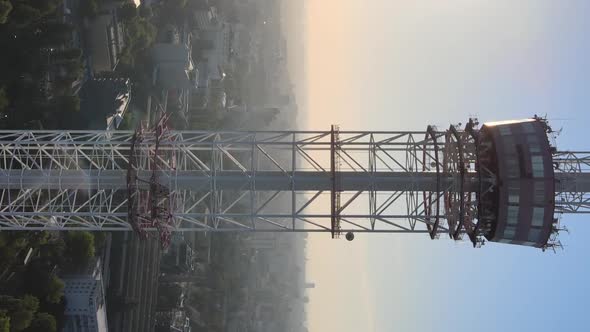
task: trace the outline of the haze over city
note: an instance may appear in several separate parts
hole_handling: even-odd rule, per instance
[[[590,154],[585,134],[590,117],[586,86],[590,83],[589,1],[333,0],[0,0],[0,50],[0,93],[0,331],[197,332],[454,331],[583,331],[590,295],[586,214],[590,214]]]

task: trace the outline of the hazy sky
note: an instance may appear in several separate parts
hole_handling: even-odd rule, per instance
[[[588,91],[590,80],[590,1],[558,1],[394,0],[307,0],[306,18],[306,39],[307,112],[304,129],[328,129],[333,122],[348,130],[371,129],[379,130],[424,129],[429,123],[444,128],[475,115],[484,121],[518,118],[547,113],[555,127],[565,127],[558,146],[563,149],[590,148],[586,133],[590,121]],[[424,235],[398,236],[392,235],[358,236],[354,242],[331,241],[328,235],[311,235],[309,243],[309,277],[318,286],[311,292],[309,310],[309,331],[474,331],[582,331],[586,329],[586,308],[590,307],[590,240],[590,220],[567,216],[565,220],[573,234],[561,237],[567,249],[555,255],[533,249],[490,244],[479,250],[444,239],[432,241]]]

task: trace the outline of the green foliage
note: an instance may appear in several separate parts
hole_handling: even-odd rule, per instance
[[[65,284],[61,279],[54,275],[52,275],[49,280],[46,289],[46,294],[45,299],[47,302],[56,304],[60,302],[62,297],[63,297]]]
[[[43,301],[44,305],[48,305],[57,304],[61,302],[63,295],[64,283],[61,279],[57,277],[53,271],[55,264],[53,257],[45,257],[32,260],[30,264],[28,264],[22,278],[23,284],[25,288],[24,291],[35,296]]]
[[[136,57],[137,53],[146,49],[154,42],[157,34],[157,30],[155,26],[145,19],[139,17],[135,17],[126,24],[126,30],[132,56]]]
[[[23,237],[17,237],[13,239],[13,241],[12,246],[16,248],[17,250],[21,250],[23,249],[27,246],[28,242],[27,243],[27,238]]]
[[[4,24],[8,20],[8,16],[12,10],[13,8],[11,2],[7,1],[0,1],[0,24]]]
[[[15,6],[11,15],[11,21],[14,21],[18,26],[25,27],[38,20],[43,16],[40,10],[30,6],[22,3],[15,4]]]
[[[57,326],[56,320],[54,316],[48,313],[37,313],[37,314],[31,323],[30,327],[25,332],[56,332]]]
[[[0,332],[10,332],[10,318],[5,310],[1,310],[3,311],[0,311]]]
[[[28,245],[32,247],[37,248],[42,245],[46,244],[50,236],[50,234],[46,231],[42,231],[38,232],[31,232],[30,236],[29,237]]]
[[[25,248],[28,243],[26,234],[22,234],[18,233],[0,233],[0,265],[10,265],[16,263],[16,257],[19,251],[20,250]]]
[[[34,312],[28,311],[17,311],[11,314],[11,330],[14,331],[22,331],[26,329],[30,325],[33,318]]]
[[[119,18],[123,21],[129,21],[133,19],[138,16],[138,10],[134,3],[128,2],[126,2],[117,9],[117,14]]]
[[[47,243],[42,245],[41,248],[40,252],[42,256],[43,257],[62,258],[64,254],[65,250],[65,243],[62,239],[58,239],[58,240],[51,241]]]
[[[30,325],[39,306],[39,302],[37,298],[30,295],[26,295],[21,299],[15,298],[11,296],[0,295],[0,310],[6,312],[6,314],[10,319],[10,327],[11,331],[22,331]]]
[[[2,23],[3,14],[8,15],[9,12],[11,14],[8,18],[11,23],[15,23],[17,27],[27,27],[32,23],[37,22],[42,18],[47,16],[53,14],[58,6],[58,4],[62,2],[61,0],[26,0],[12,1],[0,0],[0,23]],[[6,13],[6,11],[9,7],[13,10]]]
[[[30,6],[39,10],[42,16],[45,16],[54,12],[58,5],[61,4],[62,0],[26,0],[22,2],[24,2],[28,4]]]
[[[66,255],[71,261],[74,265],[78,266],[82,266],[86,265],[95,254],[94,240],[94,236],[90,232],[82,231],[76,231],[74,232],[68,232],[65,239],[66,245]]]
[[[22,298],[21,303],[21,307],[22,309],[31,311],[36,312],[39,306],[39,301],[36,297],[27,294]]]

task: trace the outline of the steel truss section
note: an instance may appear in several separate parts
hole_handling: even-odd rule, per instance
[[[553,158],[556,180],[556,191],[555,196],[556,212],[561,213],[590,214],[590,152],[584,151],[558,151],[553,154]]]
[[[437,237],[440,232],[459,238],[461,233],[460,220],[470,226],[476,201],[467,199],[479,186],[472,168],[466,169],[475,154],[464,131],[458,131],[459,140],[453,135],[456,148],[445,148],[447,133],[430,128],[427,132],[399,131],[384,132],[342,131],[272,131],[245,132],[233,131],[168,131],[162,128],[137,132],[71,131],[0,131],[0,191],[0,229],[31,229],[138,230],[142,232],[201,231],[237,231],[326,232],[335,234],[345,232],[428,233]],[[452,191],[454,199],[448,211],[453,211],[463,195],[463,213],[455,214],[432,209],[433,204],[439,206]],[[446,172],[443,158],[447,151],[449,160]],[[461,145],[463,162],[455,154]],[[455,220],[449,228],[449,215]]]
[[[479,223],[480,219],[480,206],[479,199],[483,193],[489,192],[494,185],[494,181],[489,181],[490,177],[484,177],[480,170],[479,153],[478,149],[479,143],[479,138],[478,123],[477,119],[470,119],[466,125],[464,131],[458,133],[462,147],[462,152],[463,158],[462,162],[463,174],[462,173],[463,182],[461,191],[464,195],[461,199],[461,205],[459,222],[458,226],[453,234],[455,240],[461,239],[461,235],[462,228],[467,235],[474,246],[483,245],[483,237],[488,230]],[[465,190],[465,175],[472,171],[476,171],[478,187],[476,190]]]
[[[135,132],[129,153],[126,181],[127,185],[127,220],[136,233],[144,236],[148,234],[145,229],[156,228],[159,234],[160,242],[165,248],[169,243],[171,238],[171,233],[174,229],[171,225],[172,215],[171,211],[175,211],[175,194],[165,185],[161,183],[159,178],[162,170],[167,170],[169,166],[174,167],[174,149],[160,150],[161,139],[168,131],[166,125],[167,117],[165,114],[151,130],[141,125]],[[154,137],[154,143],[144,148],[140,147],[146,135]],[[146,176],[140,176],[141,172]]]
[[[452,124],[445,133],[438,132],[433,126],[428,126],[425,137],[425,141],[432,141],[435,147],[434,153],[423,152],[421,162],[423,171],[436,171],[437,177],[437,187],[435,191],[422,191],[424,212],[428,217],[434,219],[434,224],[429,228],[430,238],[438,238],[441,232],[438,228],[443,225],[452,239],[461,241],[463,234],[467,234],[475,246],[480,242],[480,234],[476,232],[478,215],[478,195],[483,188],[487,188],[492,185],[478,176],[477,143],[478,135],[477,120],[471,119],[462,131]],[[446,177],[454,180],[442,187],[440,179]],[[444,219],[440,220],[440,212],[441,199],[444,205]],[[477,185],[470,186],[468,180]]]
[[[332,182],[330,206],[331,206],[331,232],[332,238],[337,238],[341,233],[340,231],[341,227],[340,223],[341,195],[342,190],[340,182],[340,173],[341,161],[340,156],[342,152],[340,148],[339,127],[332,124],[331,131],[330,170]]]
[[[443,133],[438,133],[434,126],[428,126],[426,132],[424,140],[424,145],[422,153],[423,162],[422,167],[423,172],[434,170],[436,175],[436,186],[434,191],[423,191],[424,213],[428,221],[427,226],[431,239],[438,238],[439,235],[438,230],[441,218],[440,211],[441,192],[443,196],[445,191],[441,191],[441,185],[440,181],[441,177],[441,162],[439,158],[439,151],[441,147],[439,146],[438,137],[443,135]],[[433,152],[429,153],[426,147],[430,143],[433,147]],[[435,210],[433,213],[433,204],[435,206]],[[433,218],[434,222],[430,222]]]

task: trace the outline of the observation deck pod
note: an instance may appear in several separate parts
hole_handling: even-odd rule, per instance
[[[484,236],[488,241],[543,248],[547,248],[549,240],[555,228],[555,176],[553,167],[552,150],[547,136],[548,127],[545,121],[538,118],[530,119],[487,123],[482,126],[479,133],[478,155],[480,176],[491,178],[494,185],[484,192],[480,191],[478,233]]]

